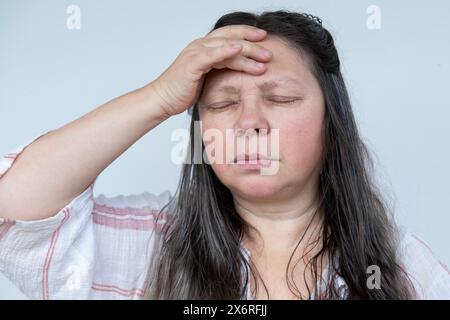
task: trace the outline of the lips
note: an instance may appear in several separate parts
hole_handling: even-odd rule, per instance
[[[245,161],[247,162],[251,160],[255,161],[256,160],[269,160],[269,158],[258,153],[253,153],[249,155],[245,153],[246,154],[242,153],[244,154],[240,154],[235,157],[234,160],[235,163],[239,161]]]
[[[265,156],[258,153],[254,154],[247,155],[249,154],[241,154],[235,157],[234,162],[235,163],[239,164],[256,163],[260,163],[264,164],[269,163],[274,160],[276,160]]]

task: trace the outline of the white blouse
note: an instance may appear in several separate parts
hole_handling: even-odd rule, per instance
[[[156,195],[146,192],[134,195],[121,195],[110,197],[101,194],[95,197],[93,193],[95,180],[91,185],[53,216],[42,220],[24,221],[0,218],[0,271],[8,278],[30,299],[141,299],[144,294],[144,284],[151,261],[154,257],[156,238],[164,222],[163,218],[154,223],[159,211],[172,197],[169,191]],[[450,299],[450,276],[448,268],[437,259],[425,241],[408,231],[402,231],[400,244],[398,248],[402,263],[411,277],[419,299]],[[0,177],[12,166],[15,160],[25,147],[43,135],[41,133],[0,158]],[[343,278],[337,278],[335,285],[341,289],[342,297],[346,297],[346,286]],[[242,246],[245,255],[248,260],[251,253]],[[249,287],[246,298],[251,299]]]

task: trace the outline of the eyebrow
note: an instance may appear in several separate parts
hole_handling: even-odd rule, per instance
[[[301,83],[297,79],[290,77],[285,77],[275,80],[269,80],[265,81],[259,85],[258,86],[261,90],[266,91],[279,87],[284,84],[295,84],[300,85]],[[238,87],[231,85],[221,85],[223,86],[219,86],[216,90],[215,88],[214,91],[228,93],[235,93],[239,92],[239,91]]]

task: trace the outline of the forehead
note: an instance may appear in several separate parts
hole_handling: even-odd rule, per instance
[[[262,75],[256,75],[229,69],[212,69],[207,75],[205,81],[204,93],[208,92],[212,89],[216,92],[234,93],[239,91],[244,86],[255,86],[262,90],[269,90],[281,86],[294,86],[305,85],[309,77],[309,71],[307,63],[300,52],[280,39],[270,35],[263,41],[255,42],[273,52],[272,60],[266,63],[267,69]]]

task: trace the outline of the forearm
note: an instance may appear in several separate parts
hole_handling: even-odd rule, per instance
[[[0,216],[5,218],[27,220],[42,219],[53,215],[61,208],[93,182],[100,173],[135,142],[149,131],[167,118],[163,111],[160,98],[152,89],[151,85],[142,88],[121,96],[110,101],[79,118],[43,136],[25,148],[8,172],[0,180]]]

